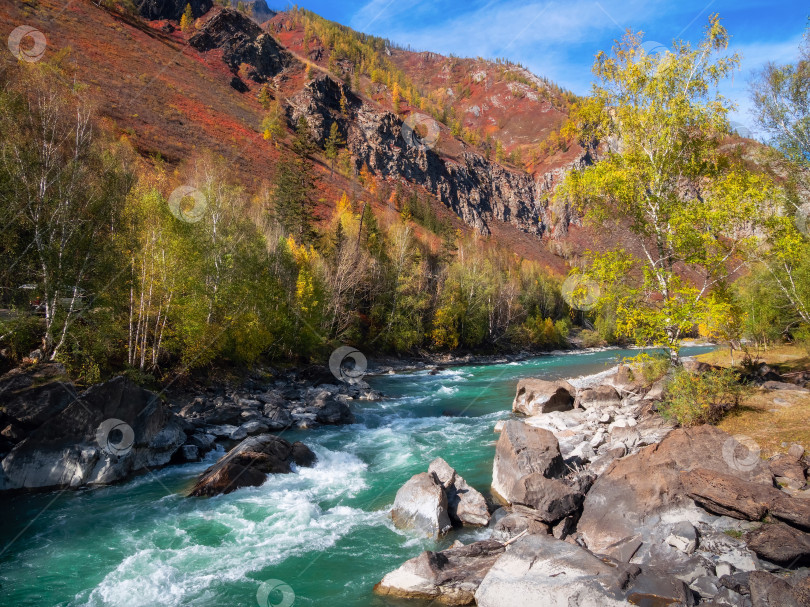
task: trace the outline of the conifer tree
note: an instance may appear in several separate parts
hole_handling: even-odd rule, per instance
[[[190,31],[193,27],[193,23],[194,19],[192,8],[190,4],[191,3],[187,3],[183,14],[181,18],[180,25],[182,31],[186,32]]]
[[[339,131],[337,122],[333,122],[330,129],[330,134],[325,143],[325,154],[330,163],[330,177],[332,177],[334,173],[334,167],[338,154],[339,148],[346,144]]]

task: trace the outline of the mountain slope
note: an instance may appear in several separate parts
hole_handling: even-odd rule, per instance
[[[174,178],[182,184],[184,163],[207,149],[226,159],[239,180],[252,190],[272,181],[279,157],[289,151],[271,145],[261,137],[261,124],[266,112],[257,98],[263,86],[284,104],[290,130],[301,115],[307,116],[315,139],[322,144],[332,122],[337,122],[353,156],[354,176],[332,175],[320,182],[321,217],[326,217],[342,191],[363,191],[356,178],[365,169],[390,190],[395,185],[435,195],[435,212],[460,229],[465,225],[498,240],[525,257],[543,260],[559,272],[565,267],[560,251],[569,256],[569,247],[549,246],[537,238],[553,233],[579,250],[581,238],[566,236],[572,215],[565,209],[550,209],[548,194],[569,166],[591,161],[581,149],[557,150],[527,167],[495,160],[494,145],[453,135],[459,125],[500,142],[506,153],[540,144],[565,120],[565,99],[558,90],[538,79],[528,84],[508,75],[521,68],[474,60],[456,60],[373,45],[402,74],[413,73],[411,95],[425,100],[417,108],[404,96],[398,108],[392,107],[392,88],[375,74],[355,73],[351,89],[339,80],[352,80],[353,65],[333,57],[334,49],[305,30],[307,24],[291,13],[279,13],[261,27],[234,10],[214,7],[196,21],[196,32],[181,32],[173,21],[148,21],[102,9],[87,0],[77,0],[66,7],[52,0],[42,0],[33,8],[19,4],[4,10],[10,28],[26,23],[46,33],[49,54],[71,49],[64,60],[74,66],[77,79],[88,84],[109,127],[118,136],[127,138],[143,156],[159,158],[175,171]],[[436,113],[442,107],[450,110],[434,150],[408,144],[402,136],[403,119],[416,114]],[[468,96],[442,106],[435,92],[439,85],[458,91],[464,88],[458,77],[478,64]],[[392,206],[389,199],[362,193],[375,206]],[[340,96],[350,99],[348,115],[340,117]],[[330,171],[324,158],[317,167],[325,177]],[[519,89],[520,95],[505,92]]]

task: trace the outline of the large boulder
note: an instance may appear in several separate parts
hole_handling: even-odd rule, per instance
[[[119,376],[107,382],[93,386],[80,395],[33,431],[4,458],[1,464],[3,472],[0,489],[77,487],[88,484],[104,484],[122,480],[134,472],[168,464],[174,454],[186,440],[183,424],[174,417],[158,396]]]
[[[447,496],[448,510],[451,522],[456,525],[485,526],[489,523],[490,517],[486,501],[483,495],[472,487],[443,459],[438,457],[429,466],[428,473],[433,475],[443,488]]]
[[[0,401],[4,414],[15,421],[18,425],[27,430],[35,429],[64,410],[76,397],[76,390],[71,384],[57,381],[30,387],[3,395]]]
[[[747,534],[746,539],[748,548],[755,552],[759,557],[776,564],[787,567],[800,567],[810,565],[810,534],[801,531],[782,523],[765,524]]]
[[[585,498],[582,516],[578,525],[578,532],[592,551],[600,553],[610,547],[636,535],[648,523],[657,524],[663,511],[693,504],[682,483],[681,471],[687,472],[700,468],[738,475],[741,479],[772,486],[772,476],[764,462],[755,461],[733,468],[736,460],[728,455],[733,449],[733,438],[713,426],[701,426],[695,428],[675,429],[658,444],[645,447],[637,453],[614,461],[596,481]]]
[[[215,464],[203,472],[190,492],[189,496],[211,496],[229,493],[243,487],[263,485],[269,474],[284,474],[292,472],[292,464],[305,467],[312,466],[316,460],[314,453],[302,443],[298,442],[292,444],[276,435],[265,434],[248,438],[232,449]]]
[[[448,511],[447,497],[442,486],[432,473],[419,473],[410,478],[397,492],[392,512],[392,520],[398,528],[409,529],[421,534],[435,539],[445,534],[452,527]]]
[[[793,498],[771,485],[747,481],[731,474],[700,468],[681,473],[681,484],[686,492],[697,504],[714,514],[752,521],[760,520],[767,514],[801,528],[810,529],[810,500],[802,498]]]
[[[376,593],[393,597],[434,601],[447,605],[473,605],[475,592],[486,574],[505,549],[502,543],[492,540],[485,540],[468,545],[437,552],[427,551],[406,562],[400,567],[387,575],[374,588]]]
[[[634,565],[622,565],[599,558],[578,545],[559,540],[549,535],[527,535],[516,541],[494,564],[481,583],[475,595],[478,607],[581,607],[617,607],[629,604],[644,605],[694,605],[694,596],[684,582]]]
[[[522,478],[532,474],[538,474],[547,478],[561,477],[566,470],[556,437],[550,431],[528,425],[520,421],[510,420],[504,425],[496,446],[496,452],[493,465],[492,493],[505,503],[512,503],[519,494],[515,491],[516,485]]]
[[[529,416],[556,411],[566,411],[574,408],[576,389],[566,381],[548,381],[537,379],[523,379],[518,382],[516,393],[512,408],[514,412]]]

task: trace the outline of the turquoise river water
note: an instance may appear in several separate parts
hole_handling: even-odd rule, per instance
[[[223,454],[212,452],[204,462],[166,468],[119,485],[91,489],[0,498],[0,606],[196,606],[203,607],[258,606],[292,607],[292,591],[296,606],[378,606],[402,604],[373,595],[372,588],[387,572],[426,549],[443,548],[457,538],[466,543],[489,536],[487,530],[462,530],[436,543],[393,528],[388,514],[397,490],[412,475],[425,470],[432,459],[441,455],[471,484],[485,493],[490,485],[496,422],[509,416],[516,383],[521,377],[572,378],[602,372],[631,351],[610,351],[545,356],[508,364],[453,367],[431,376],[426,371],[366,378],[387,397],[380,401],[351,404],[358,420],[355,425],[284,433],[287,440],[302,440],[318,454],[318,465],[294,474],[271,476],[264,485],[209,499],[193,499],[185,497],[196,476]],[[697,354],[710,348],[688,348],[684,354]],[[292,589],[275,588],[281,581]]]

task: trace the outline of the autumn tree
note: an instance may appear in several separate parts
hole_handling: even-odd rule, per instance
[[[739,64],[739,56],[724,54],[730,37],[717,16],[711,16],[704,39],[696,46],[676,41],[671,50],[661,54],[647,54],[643,48],[641,35],[629,33],[613,47],[613,54],[598,53],[593,69],[598,80],[591,96],[574,111],[575,130],[583,143],[613,140],[602,161],[570,174],[557,194],[572,199],[593,223],[626,231],[631,242],[643,253],[640,259],[619,250],[612,255],[596,255],[590,273],[603,284],[603,299],[615,299],[619,332],[641,344],[667,347],[675,363],[681,337],[714,311],[711,308],[722,301],[712,295],[720,292],[756,246],[753,228],[761,224],[763,203],[772,195],[768,180],[747,171],[741,164],[723,154],[719,146],[730,128],[726,116],[733,106],[716,88]]]
[[[180,21],[180,26],[182,31],[186,32],[190,31],[193,27],[194,19],[193,11],[189,2],[185,8]]]
[[[132,183],[131,175],[113,151],[102,149],[94,123],[91,102],[81,86],[69,87],[63,84],[71,78],[57,64],[22,65],[5,73],[0,102],[0,199],[4,224],[4,249],[8,247],[18,255],[4,262],[2,272],[22,283],[32,284],[44,317],[40,330],[41,349],[44,356],[52,360],[59,357],[73,327],[92,298],[104,293],[116,272],[111,247],[126,194]]]
[[[269,111],[266,117],[264,118],[261,126],[264,139],[272,142],[277,147],[286,134],[286,121],[279,100],[274,100],[269,105]]]

